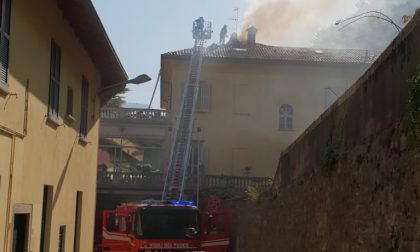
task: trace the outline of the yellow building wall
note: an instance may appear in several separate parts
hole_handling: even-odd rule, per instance
[[[40,250],[40,240],[43,194],[44,184],[53,186],[52,216],[50,242],[50,251],[58,251],[59,225],[66,225],[65,244],[65,251],[73,251],[73,244],[77,191],[83,192],[80,251],[92,251],[95,203],[98,126],[99,126],[99,98],[96,94],[100,81],[100,76],[95,66],[69,24],[57,6],[56,0],[33,1],[13,0],[11,11],[11,30],[9,56],[8,94],[0,94],[0,239],[0,251],[9,251],[11,246],[13,218],[13,208],[19,204],[29,204],[34,209],[31,216],[29,250],[35,252]],[[51,38],[61,47],[61,78],[60,85],[59,126],[49,123],[47,119],[50,66],[50,52]],[[87,145],[79,143],[79,135],[82,74],[89,80],[89,103]],[[71,122],[65,119],[68,86],[72,87],[74,93],[73,114],[77,121]],[[28,108],[25,112],[25,88],[28,84],[29,91],[27,97]],[[27,123],[25,123],[25,113],[27,117]],[[11,145],[15,141],[14,149]],[[10,159],[13,152],[14,158]]]
[[[281,63],[274,64],[204,61],[200,79],[210,85],[210,111],[206,113],[196,113],[194,125],[201,128],[201,132],[193,134],[193,140],[204,140],[204,145],[208,150],[208,173],[216,175],[222,174],[240,176],[244,175],[245,166],[251,167],[251,176],[274,176],[280,154],[282,150],[301,134],[303,130],[325,110],[325,98],[326,88],[331,87],[344,90],[352,84],[368,66],[364,65],[339,64]],[[166,98],[172,94],[171,113],[173,126],[178,112],[181,92],[180,88],[187,78],[186,74],[188,65],[186,61],[165,58],[163,66],[164,71],[163,85],[167,85],[162,93],[164,105],[171,102]],[[293,131],[279,131],[279,109],[282,104],[291,104],[294,110]]]

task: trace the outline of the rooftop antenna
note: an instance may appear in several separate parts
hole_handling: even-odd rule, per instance
[[[229,19],[232,20],[235,22],[235,30],[236,34],[238,32],[238,28],[239,14],[239,8],[235,8],[231,11],[236,12],[236,17]]]

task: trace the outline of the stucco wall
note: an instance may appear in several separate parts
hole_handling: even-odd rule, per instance
[[[13,0],[11,10],[10,61],[9,65],[8,95],[0,94],[0,125],[16,133],[0,133],[0,140],[0,242],[0,252],[4,249],[3,244],[10,244],[13,221],[13,207],[17,204],[27,204],[33,207],[30,226],[30,251],[39,252],[43,195],[43,185],[53,185],[52,216],[50,246],[51,251],[57,251],[59,226],[66,225],[65,250],[72,251],[75,219],[76,195],[77,191],[83,192],[81,231],[81,251],[87,251],[92,248],[96,178],[97,147],[99,115],[99,99],[96,94],[100,81],[100,76],[94,64],[60,10],[55,0],[34,1]],[[61,47],[61,77],[60,86],[59,125],[55,126],[47,122],[50,64],[50,52],[51,38]],[[79,135],[82,74],[89,80],[89,103],[87,145],[79,144]],[[73,87],[73,115],[77,121],[71,122],[65,119],[67,86]],[[25,122],[25,89],[28,85],[27,128]],[[7,215],[7,202],[10,203],[10,211]],[[5,229],[10,233],[5,237]],[[13,149],[12,139],[16,141]],[[13,152],[14,158],[10,160]]]
[[[402,119],[407,109],[408,79],[414,75],[420,62],[420,12],[415,17],[377,61],[350,89],[343,97],[308,128],[281,156],[273,188],[260,199],[256,205],[239,208],[237,250],[242,252],[251,251],[420,251],[419,213],[420,205],[419,193],[420,189],[420,150],[409,145]],[[332,150],[336,161],[326,166]]]
[[[193,134],[193,140],[204,140],[204,145],[208,150],[208,173],[240,176],[244,175],[244,166],[251,166],[251,176],[264,176],[273,177],[280,152],[287,146],[318,116],[324,111],[326,88],[331,87],[344,90],[350,86],[366,69],[367,65],[361,64],[291,63],[243,63],[208,61],[204,60],[200,79],[205,81],[210,87],[210,111],[206,113],[196,113],[194,125],[202,130]],[[164,63],[165,73],[172,77],[167,82],[172,83],[172,109],[171,113],[173,125],[175,125],[175,118],[178,112],[182,85],[186,81],[187,65],[186,61],[167,59]],[[294,110],[293,129],[289,131],[279,131],[279,109],[282,104],[291,104]]]

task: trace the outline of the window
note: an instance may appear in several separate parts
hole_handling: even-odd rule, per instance
[[[196,112],[209,112],[210,110],[210,85],[204,82],[205,81],[200,81],[199,88],[196,105]]]
[[[189,178],[196,179],[197,173],[198,170],[200,176],[204,175],[207,171],[208,161],[208,151],[206,147],[204,146],[204,142],[202,141],[196,140],[192,140],[191,143],[190,153],[189,158],[190,160],[188,164],[187,170]]]
[[[292,130],[293,128],[293,109],[291,105],[287,104],[282,104],[279,111],[279,130]]]
[[[74,236],[74,247],[73,251],[75,252],[79,252],[80,250],[80,241],[81,235],[80,237],[81,227],[81,220],[82,206],[83,192],[79,191],[78,191],[76,195],[76,199],[75,216]]]
[[[81,98],[81,108],[80,127],[80,136],[82,137],[86,137],[87,135],[87,128],[88,108],[88,95],[89,85],[87,80],[83,75],[82,79]]]
[[[11,4],[11,0],[1,0],[0,3],[0,66],[1,64],[0,71],[0,85],[7,86],[8,76],[9,53],[10,31],[10,22]]]
[[[196,112],[202,113],[209,112],[210,110],[210,85],[208,84],[204,81],[200,81],[199,84],[199,88],[197,96],[195,111]],[[183,93],[186,86],[185,82],[182,86],[180,99],[182,100],[183,96]]]
[[[67,90],[67,107],[66,114],[69,115],[73,116],[73,89],[70,87],[68,87]]]
[[[59,111],[59,104],[60,82],[60,68],[61,54],[61,50],[57,44],[53,41],[51,41],[51,48],[50,71],[50,79],[49,90],[48,115],[51,116],[58,117]]]
[[[49,244],[50,238],[50,231],[51,221],[52,211],[53,191],[53,187],[51,186],[46,185],[44,186],[43,195],[42,213],[41,228],[41,237],[40,250],[41,252],[46,251],[48,251]]]
[[[58,245],[58,252],[64,252],[65,246],[65,241],[66,227],[67,226],[64,225],[60,226],[59,230]]]
[[[30,231],[29,224],[31,216],[30,213],[15,213],[13,216],[13,223],[12,244],[12,252],[28,252],[29,250],[29,243]]]

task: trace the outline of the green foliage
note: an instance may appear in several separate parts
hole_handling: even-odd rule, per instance
[[[224,186],[222,187],[218,187],[203,189],[200,192],[200,197],[202,200],[206,200],[209,196],[216,196],[223,200],[243,199],[247,197],[246,190],[245,190],[241,188],[237,188],[232,186]]]
[[[324,151],[322,158],[322,164],[320,170],[320,174],[323,175],[329,175],[330,173],[334,168],[337,162],[339,157],[338,144],[334,141],[332,133],[329,133],[329,134],[326,141]]]
[[[406,15],[405,14],[402,18],[403,25],[404,24],[405,24],[409,22],[411,20],[412,16]]]
[[[107,103],[106,106],[109,107],[122,107],[122,106],[125,102],[125,100],[120,96],[116,95],[110,99]]]
[[[249,186],[248,187],[246,191],[246,199],[249,201],[253,202],[257,201],[260,195],[261,191],[261,189],[260,191],[257,187]]]
[[[122,106],[125,102],[124,97],[122,95],[129,91],[128,87],[127,89],[126,87],[123,91],[115,95],[107,102],[106,106],[108,107],[112,107],[117,108],[122,107]]]
[[[206,188],[200,191],[200,206],[207,206],[207,201],[210,196],[216,196],[224,202],[234,200],[246,201],[253,202],[257,201],[260,195],[263,191],[267,190],[267,188],[261,188],[257,186],[249,186],[245,188],[240,188],[232,186],[225,186],[223,187]]]
[[[410,144],[414,144],[416,146],[420,146],[420,64],[416,73],[408,82],[408,94],[407,107],[405,116],[404,121],[405,130],[407,131],[407,137]]]

